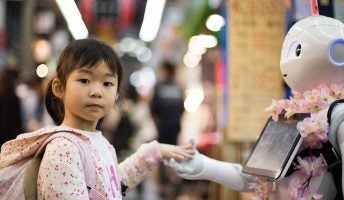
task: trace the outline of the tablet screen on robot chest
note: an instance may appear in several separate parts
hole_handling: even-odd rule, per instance
[[[243,172],[272,179],[278,179],[284,177],[285,173],[286,173],[302,142],[302,139],[296,127],[297,123],[305,118],[305,117],[309,117],[309,114],[297,114],[291,119],[285,119],[281,117],[278,122],[273,121],[271,117],[268,120],[253,149],[251,153],[245,163],[243,167]]]

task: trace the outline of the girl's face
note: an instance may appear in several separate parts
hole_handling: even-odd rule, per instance
[[[65,88],[58,97],[59,97],[64,101],[65,115],[63,123],[74,128],[85,130],[94,131],[96,127],[98,120],[107,114],[113,107],[115,103],[115,98],[117,94],[118,84],[117,78],[109,69],[108,65],[101,61],[99,64],[91,68],[83,67],[72,71],[67,80]]]

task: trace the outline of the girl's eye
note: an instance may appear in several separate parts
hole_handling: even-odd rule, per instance
[[[84,84],[86,84],[90,82],[88,79],[79,79],[80,82]]]
[[[104,82],[104,86],[109,87],[110,87],[114,85],[112,82]]]

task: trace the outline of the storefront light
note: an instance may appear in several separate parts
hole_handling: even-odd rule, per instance
[[[216,32],[220,30],[225,24],[225,21],[223,17],[217,14],[212,14],[214,15],[210,15],[207,19],[206,23],[206,27],[210,30]]]
[[[38,77],[42,78],[47,76],[49,71],[48,68],[49,67],[45,64],[41,64],[39,65],[38,65],[36,69],[36,73]]]

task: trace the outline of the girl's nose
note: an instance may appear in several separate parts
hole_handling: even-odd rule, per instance
[[[98,97],[98,98],[102,96],[101,87],[97,85],[93,85],[91,88],[90,92],[90,96],[93,97]]]

